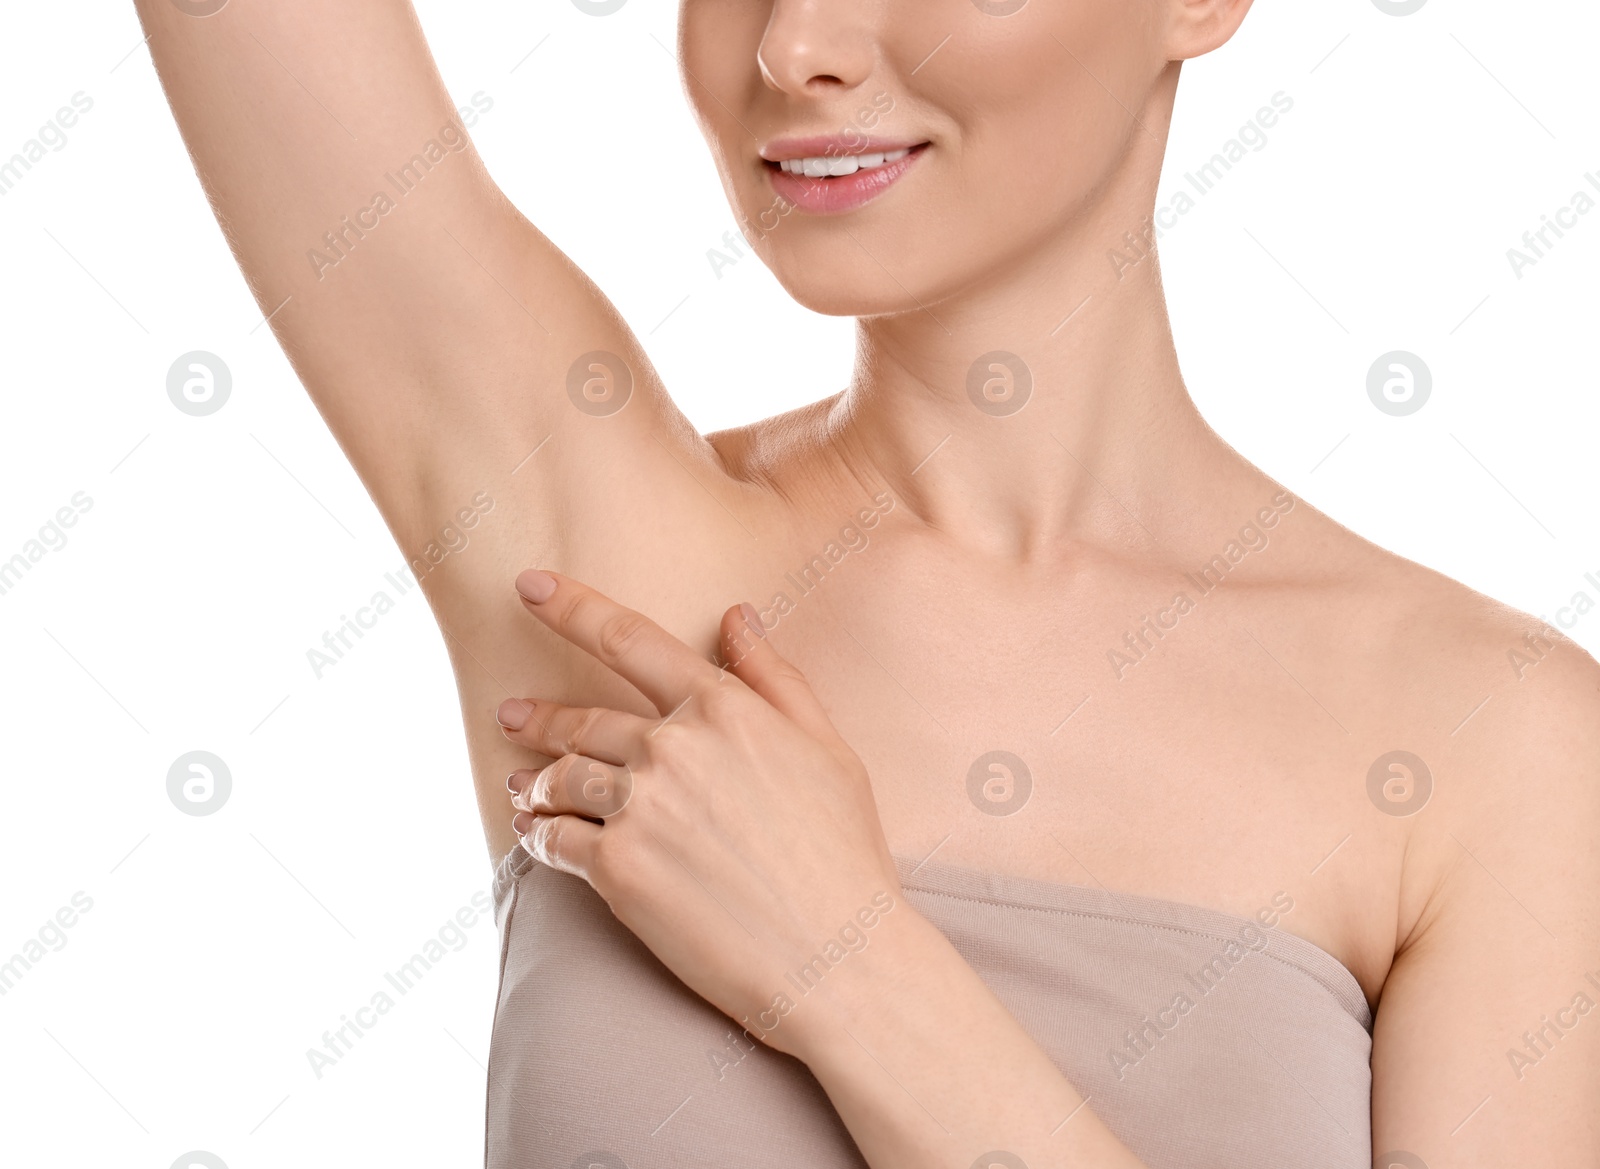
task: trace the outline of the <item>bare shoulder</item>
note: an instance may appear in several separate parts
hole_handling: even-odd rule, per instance
[[[1588,581],[1553,618],[1523,613],[1462,583],[1364,539],[1302,501],[1297,501],[1297,524],[1284,526],[1293,543],[1278,583],[1291,587],[1327,620],[1301,624],[1313,637],[1351,683],[1372,696],[1372,703],[1413,717],[1461,715],[1446,728],[1452,736],[1465,735],[1470,721],[1497,728],[1497,740],[1475,744],[1484,753],[1530,748],[1529,737],[1550,750],[1563,743],[1578,747],[1575,736],[1600,734],[1600,664],[1562,630],[1580,626],[1585,614],[1600,609],[1600,576]],[[1600,631],[1600,611],[1590,619]]]
[[[1506,777],[1564,759],[1576,768],[1588,764],[1591,781],[1600,750],[1600,664],[1558,625],[1573,626],[1570,616],[1600,607],[1600,584],[1579,592],[1556,620],[1520,611],[1433,570],[1360,540],[1365,579],[1358,585],[1347,581],[1354,607],[1366,617],[1369,633],[1359,640],[1369,652],[1370,685],[1388,703],[1417,717],[1432,717],[1483,762],[1475,771]]]
[[[1306,567],[1311,609],[1300,627],[1313,629],[1339,680],[1339,695],[1355,713],[1347,725],[1364,758],[1383,759],[1400,746],[1421,763],[1420,777],[1405,774],[1428,788],[1418,807],[1403,803],[1378,819],[1400,858],[1396,946],[1404,950],[1449,914],[1497,916],[1499,907],[1551,934],[1594,934],[1600,858],[1593,841],[1600,830],[1600,664],[1557,626],[1582,627],[1583,614],[1600,607],[1600,586],[1588,581],[1563,609],[1544,617],[1521,612],[1442,574],[1373,545],[1308,507],[1299,562]],[[1589,618],[1600,628],[1600,611]]]
[[[1533,1133],[1546,1134],[1550,1164],[1594,1164],[1594,1134],[1564,1121],[1591,1108],[1600,1084],[1600,1051],[1578,1021],[1593,1010],[1600,918],[1600,664],[1560,630],[1600,601],[1600,587],[1545,617],[1520,612],[1447,577],[1350,537],[1332,539],[1330,611],[1346,625],[1349,648],[1341,660],[1370,704],[1349,725],[1363,765],[1375,759],[1365,795],[1353,797],[1351,829],[1374,862],[1355,900],[1376,931],[1369,941],[1393,957],[1374,973],[1377,1009],[1372,1056],[1372,1113],[1374,1146],[1415,1148],[1434,1165],[1450,1137],[1470,1123],[1470,1144],[1449,1143],[1473,1164],[1514,1164]]]
[[[1553,826],[1583,824],[1582,840],[1570,844],[1592,852],[1595,831],[1600,831],[1600,663],[1547,618],[1518,611],[1437,574],[1426,573],[1437,578],[1433,611],[1414,614],[1413,652],[1434,667],[1437,693],[1458,696],[1465,687],[1471,705],[1460,711],[1450,728],[1459,778],[1463,826],[1482,835],[1538,849],[1541,838],[1558,848]]]

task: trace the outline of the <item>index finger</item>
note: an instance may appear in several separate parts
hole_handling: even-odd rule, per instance
[[[553,630],[635,686],[665,716],[679,707],[699,687],[716,680],[720,673],[714,666],[648,618],[589,587],[562,575],[529,569],[516,577],[516,588],[528,609]]]

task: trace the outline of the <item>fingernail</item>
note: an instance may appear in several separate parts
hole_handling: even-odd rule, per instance
[[[509,698],[500,704],[497,710],[497,720],[503,728],[513,731],[520,731],[527,723],[530,711],[527,705],[519,699]]]
[[[514,771],[508,775],[507,782],[508,791],[514,795],[519,794],[533,773],[524,769]]]
[[[557,586],[553,577],[537,570],[529,569],[519,574],[515,581],[516,589],[523,598],[534,604],[541,604],[552,596]]]
[[[759,614],[755,608],[747,602],[741,602],[740,607],[741,613],[745,620],[749,629],[757,638],[765,638],[765,630]]]
[[[531,826],[533,819],[532,815],[526,812],[519,812],[513,819],[512,824],[513,830],[519,837],[525,835]]]

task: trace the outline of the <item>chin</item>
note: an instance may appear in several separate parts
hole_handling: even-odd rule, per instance
[[[819,314],[844,317],[868,317],[894,314],[916,309],[920,295],[915,299],[868,260],[871,271],[841,262],[842,257],[824,265],[778,262],[769,266],[780,283],[792,298],[803,307]]]
[[[914,226],[912,216],[902,215],[899,221],[856,222],[846,225],[841,218],[789,219],[764,236],[753,235],[753,250],[792,298],[806,309],[829,316],[869,317],[910,312],[933,305],[983,274],[962,261],[951,245],[957,242],[952,231],[930,233]]]

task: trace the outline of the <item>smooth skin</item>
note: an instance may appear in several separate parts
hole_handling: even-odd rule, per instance
[[[1246,15],[1248,0],[1035,0],[1003,19],[961,0],[682,0],[679,47],[686,92],[755,249],[802,305],[858,318],[858,362],[848,389],[786,416],[703,437],[677,411],[622,318],[560,252],[505,201],[470,148],[449,156],[335,267],[318,276],[305,254],[454,116],[410,7],[395,0],[233,0],[214,17],[188,18],[167,0],[137,0],[152,54],[207,193],[280,343],[407,554],[416,557],[479,491],[496,501],[467,548],[421,577],[456,668],[480,809],[494,858],[518,846],[505,779],[567,756],[587,709],[661,723],[661,700],[696,694],[645,746],[629,806],[602,826],[574,819],[545,780],[530,844],[549,861],[585,874],[682,980],[732,1015],[760,1001],[776,951],[814,943],[893,877],[892,855],[1165,898],[1250,917],[1282,890],[1295,902],[1279,927],[1316,943],[1352,970],[1374,1007],[1373,1152],[1406,1149],[1434,1169],[1600,1163],[1600,1015],[1570,1009],[1600,960],[1600,666],[1539,623],[1361,540],[1302,501],[1264,521],[1283,489],[1241,458],[1200,419],[1179,374],[1156,263],[1115,276],[1104,255],[1151,212],[1181,63],[1224,45]],[[983,1149],[1012,1148],[1032,1166],[1138,1164],[1101,1124],[1076,1093],[933,929],[901,901],[862,961],[830,977],[829,1010],[790,1014],[767,1040],[808,1062],[873,1167],[968,1165]],[[777,136],[840,133],[881,93],[894,103],[871,132],[930,141],[914,169],[881,199],[845,216],[761,218],[774,201],[760,147]],[[1114,670],[1107,655],[1253,522],[1264,541],[1130,668]],[[1034,372],[1034,398],[1011,418],[979,412],[965,393],[974,358],[997,349],[1019,354]],[[1035,791],[1018,814],[986,817],[967,798],[967,766],[997,747],[1028,760]],[[605,418],[576,410],[565,389],[574,361],[597,349],[620,356],[636,381],[627,407]],[[1373,760],[1400,749],[1426,760],[1435,791],[1416,815],[1386,815],[1366,790]],[[1520,1079],[1506,1053],[1556,1017],[1573,1024]],[[738,601],[760,609],[767,636],[725,671],[715,668],[744,624]],[[786,578],[831,545],[854,548],[803,596]],[[530,566],[551,570],[553,599],[530,603],[510,586]],[[540,715],[511,732],[493,721],[507,699]],[[729,944],[728,905],[755,944]]]

